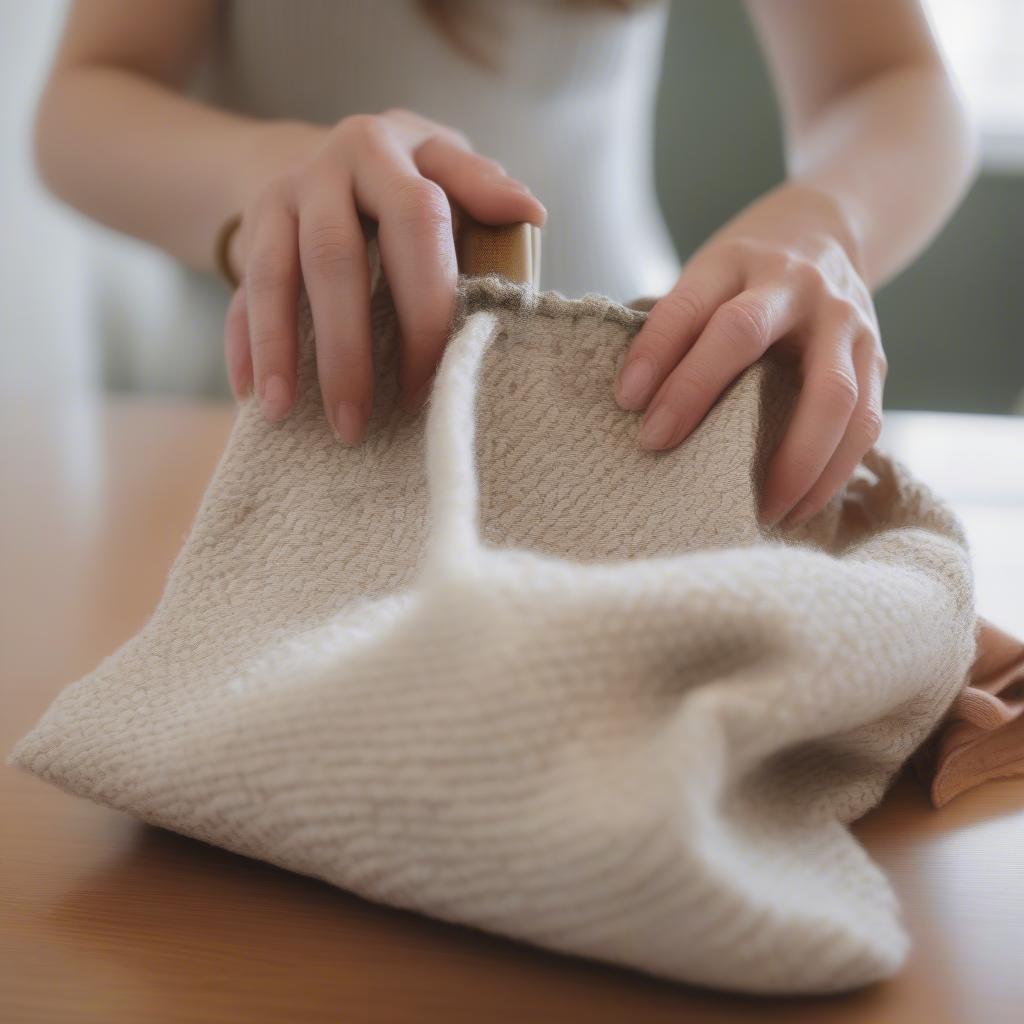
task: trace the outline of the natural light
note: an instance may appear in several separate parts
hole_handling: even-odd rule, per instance
[[[983,157],[987,167],[1024,171],[1024,0],[927,0],[938,36],[960,80],[980,128],[983,142]]]

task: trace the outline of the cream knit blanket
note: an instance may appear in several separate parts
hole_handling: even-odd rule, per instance
[[[908,945],[889,884],[845,827],[877,802],[894,773],[935,726],[963,683],[975,649],[971,581],[963,536],[951,512],[898,465],[874,452],[842,497],[796,535],[766,535],[756,521],[758,478],[794,395],[793,374],[768,358],[739,379],[684,446],[664,454],[639,449],[637,417],[612,402],[614,372],[645,313],[592,296],[574,301],[491,278],[462,279],[459,318],[425,415],[411,417],[395,407],[395,317],[385,286],[373,299],[378,389],[367,443],[349,450],[332,439],[319,402],[308,309],[302,310],[299,405],[283,425],[266,426],[252,400],[245,406],[155,615],[143,631],[86,678],[68,687],[16,749],[13,762],[51,782],[154,823],[384,901],[566,951],[629,965],[667,977],[749,992],[827,992],[858,986],[896,971]]]

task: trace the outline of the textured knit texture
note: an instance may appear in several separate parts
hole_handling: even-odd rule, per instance
[[[971,581],[964,540],[952,513],[898,465],[874,452],[840,499],[795,535],[766,535],[756,521],[758,481],[796,390],[787,367],[767,359],[740,377],[685,445],[663,454],[637,447],[638,418],[613,404],[613,377],[645,313],[595,297],[571,300],[490,278],[462,280],[459,316],[426,412],[412,417],[395,406],[395,314],[383,284],[374,295],[377,394],[367,443],[348,450],[331,437],[319,400],[308,308],[302,309],[299,404],[282,425],[266,425],[253,401],[245,406],[155,615],[143,631],[89,676],[67,688],[14,753],[15,763],[56,784],[147,820],[392,904],[685,981],[756,993],[831,992],[894,973],[908,946],[890,885],[845,827],[877,802],[897,769],[929,734],[962,686],[975,649]]]

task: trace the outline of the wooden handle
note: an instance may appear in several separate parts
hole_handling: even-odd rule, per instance
[[[457,246],[457,256],[460,273],[475,276],[496,273],[516,282],[528,284],[535,288],[540,286],[540,228],[526,222],[504,225],[484,225],[463,214]]]

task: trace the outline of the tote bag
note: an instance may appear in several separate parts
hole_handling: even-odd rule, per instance
[[[892,888],[846,827],[878,801],[897,770],[933,730],[962,687],[975,650],[970,566],[961,530],[949,508],[898,464],[874,450],[838,498],[795,532],[766,531],[757,520],[759,481],[798,389],[794,372],[771,357],[742,374],[684,445],[665,453],[638,447],[638,417],[613,403],[612,380],[646,312],[595,295],[572,300],[494,275],[460,278],[457,318],[425,412],[412,416],[396,406],[396,314],[385,282],[377,274],[372,309],[377,384],[367,441],[356,449],[335,442],[321,406],[308,304],[301,305],[298,404],[284,423],[267,425],[252,399],[245,405],[155,614],[142,631],[87,677],[68,687],[14,751],[13,762],[58,786],[156,824],[386,902],[526,941],[688,982],[754,993],[825,993],[852,988],[893,974],[908,947]]]

